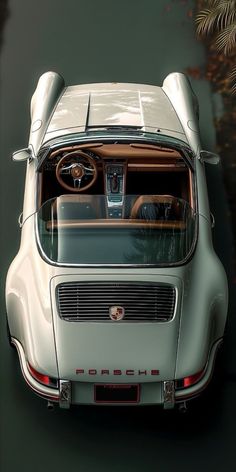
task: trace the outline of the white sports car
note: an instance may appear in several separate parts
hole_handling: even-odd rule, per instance
[[[17,349],[23,375],[29,386],[39,395],[47,400],[50,408],[55,402],[64,408],[82,404],[162,405],[167,409],[178,404],[185,408],[186,401],[198,395],[207,385],[211,377],[218,348],[222,342],[227,313],[227,281],[223,267],[213,249],[211,231],[213,218],[210,212],[205,178],[204,161],[216,163],[219,157],[203,150],[200,143],[198,121],[198,103],[186,75],[172,72],[164,81],[162,87],[127,83],[108,83],[66,86],[62,77],[52,71],[41,76],[31,102],[31,127],[28,147],[12,154],[15,161],[27,161],[24,204],[19,220],[22,232],[20,248],[8,271],[6,287],[7,320],[9,340]]]

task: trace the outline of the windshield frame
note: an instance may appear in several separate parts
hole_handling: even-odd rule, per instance
[[[110,128],[109,131],[103,129],[65,135],[63,137],[51,139],[43,144],[38,153],[37,157],[38,163],[37,170],[40,170],[42,164],[51,152],[66,146],[98,142],[100,140],[105,143],[115,142],[124,143],[136,142],[145,144],[163,145],[166,147],[180,151],[185,162],[194,171],[194,159],[195,155],[189,145],[185,141],[166,135],[141,131],[128,131],[120,130],[120,134],[116,129]]]

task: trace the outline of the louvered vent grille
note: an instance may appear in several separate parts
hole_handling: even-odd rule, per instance
[[[162,322],[171,320],[174,314],[176,298],[176,290],[172,285],[157,283],[111,283],[107,282],[103,283],[88,283],[74,282],[72,283],[64,283],[57,286],[57,297],[58,309],[60,317],[67,321],[89,322],[112,321],[110,317],[110,311],[111,307],[122,307],[124,310],[124,315],[121,322],[129,321],[152,322]]]

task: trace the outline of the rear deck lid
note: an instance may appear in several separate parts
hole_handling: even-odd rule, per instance
[[[60,378],[83,381],[98,382],[144,382],[170,379],[174,378],[179,327],[181,291],[181,281],[177,277],[148,275],[148,277],[137,275],[129,276],[104,273],[102,277],[97,275],[77,276],[56,276],[51,281],[51,288],[55,337],[59,371]],[[88,282],[87,295],[87,303],[79,301],[80,295],[71,295],[65,287],[71,284],[78,287],[80,293],[82,284],[86,286]],[[160,288],[154,297],[159,298],[159,306],[155,312],[159,314],[155,320],[154,314],[152,289],[156,286]],[[125,283],[129,289],[129,293],[133,293],[133,303],[130,296],[125,299]],[[103,288],[96,295],[95,288],[101,284]],[[146,294],[139,289],[145,282],[145,290]],[[77,317],[73,315],[73,310],[77,312]],[[59,293],[64,290],[63,298]],[[75,306],[82,303],[77,310]],[[106,289],[106,284],[111,290]]]

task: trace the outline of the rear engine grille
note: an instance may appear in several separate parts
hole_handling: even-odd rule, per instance
[[[117,283],[74,282],[70,283],[64,283],[57,286],[56,291],[59,316],[66,321],[113,322],[110,317],[110,307],[121,306],[124,310],[124,318],[119,322],[133,322],[163,322],[171,320],[174,316],[176,297],[176,290],[172,285],[161,283]]]

